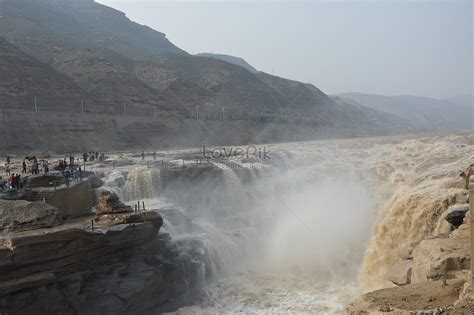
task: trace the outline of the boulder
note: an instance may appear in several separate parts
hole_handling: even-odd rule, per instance
[[[103,182],[99,177],[95,176],[92,176],[89,178],[91,186],[94,189],[100,188],[103,184]]]
[[[456,277],[456,273],[463,270],[468,270],[470,267],[470,246],[468,229],[468,225],[462,225],[454,234],[449,237],[440,237],[422,240],[413,251],[413,270],[411,283],[431,280],[446,279]]]
[[[417,244],[418,243],[412,243],[402,247],[399,253],[400,258],[403,260],[407,260],[412,259],[412,254],[413,250]]]
[[[411,283],[411,279],[413,266],[413,261],[411,260],[407,260],[396,263],[389,270],[387,274],[387,279],[395,284],[400,286],[402,285],[406,285]]]
[[[109,214],[104,214],[96,217],[95,221],[103,225],[109,225],[129,224],[136,223],[151,222],[155,227],[159,229],[163,224],[163,219],[159,213],[154,210],[150,210],[152,211],[148,211],[135,214],[130,212]]]
[[[469,210],[469,204],[455,204],[457,205],[450,206],[448,209],[447,215],[446,215],[445,219],[450,223],[456,227],[459,227],[463,222],[464,218],[466,214]]]
[[[133,209],[129,206],[127,206],[121,202],[116,194],[109,191],[102,191],[99,196],[98,204],[95,206],[98,215],[107,214],[120,213],[129,212],[133,212]]]
[[[56,226],[62,224],[62,218],[61,214],[57,208],[42,201],[30,202],[23,200],[0,200],[0,231],[24,231]]]

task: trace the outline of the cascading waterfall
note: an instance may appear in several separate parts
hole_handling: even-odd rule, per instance
[[[151,199],[159,197],[160,185],[160,174],[159,169],[153,168],[149,168],[141,167],[139,168],[135,168],[129,172],[125,183],[123,187],[121,195],[125,201],[136,200]]]
[[[436,220],[443,210],[439,205],[460,192],[462,183],[459,177],[459,170],[471,161],[474,134],[407,139],[399,138],[377,138],[280,144],[271,146],[273,156],[268,160],[231,158],[199,165],[172,167],[162,169],[130,166],[110,173],[106,182],[124,199],[132,203],[136,200],[145,200],[149,208],[160,208],[165,219],[164,231],[169,233],[175,243],[184,253],[202,265],[203,278],[213,276],[216,281],[208,285],[208,298],[198,305],[191,307],[190,312],[229,313],[238,311],[282,313],[291,312],[314,313],[337,313],[350,298],[359,293],[358,286],[359,280],[369,287],[377,287],[387,267],[396,259],[399,249],[406,244],[436,233],[440,228]]]
[[[458,202],[466,202],[467,196],[459,176],[460,171],[474,159],[472,144],[474,140],[472,135],[464,136],[450,136],[442,139],[438,137],[428,138],[423,141],[411,140],[405,141],[391,148],[392,155],[401,167],[394,167],[386,169],[385,175],[393,189],[393,193],[381,207],[379,222],[371,243],[365,255],[363,267],[360,276],[361,283],[368,289],[374,289],[387,286],[388,282],[385,277],[388,268],[399,259],[399,254],[402,248],[420,241],[424,238],[447,232],[440,230],[440,217],[449,205]]]

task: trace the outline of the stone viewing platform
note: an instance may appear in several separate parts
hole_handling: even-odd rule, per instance
[[[29,175],[24,178],[25,182],[22,190],[12,190],[4,192],[0,192],[0,199],[15,200],[40,201],[44,201],[53,206],[57,207],[63,216],[78,216],[90,213],[90,209],[95,205],[95,195],[92,184],[93,177],[78,181],[71,181],[67,184],[65,177],[59,172],[52,172],[47,175]]]

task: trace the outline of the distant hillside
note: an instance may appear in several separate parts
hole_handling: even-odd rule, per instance
[[[467,107],[474,108],[474,94],[468,94],[466,95],[462,95],[454,97],[447,99],[447,101],[458,105]]]
[[[1,112],[5,109],[26,109],[30,111],[24,134],[33,133],[61,141],[55,131],[73,125],[67,134],[67,139],[80,139],[85,143],[107,143],[107,147],[167,144],[200,145],[204,139],[212,139],[216,143],[245,143],[263,141],[283,141],[333,137],[361,136],[402,132],[410,128],[410,122],[394,115],[378,112],[364,106],[329,97],[315,86],[259,72],[245,65],[245,61],[229,56],[192,56],[170,43],[162,33],[130,21],[123,13],[90,0],[2,0],[0,4],[0,36],[5,38],[0,56],[2,91],[0,98],[1,129],[11,130],[11,111]],[[40,107],[63,114],[44,115],[40,118],[33,113],[35,96]],[[140,124],[128,123],[131,115],[147,121],[147,132]],[[75,117],[74,113],[81,112],[83,107],[86,114],[93,113],[95,124],[89,124],[86,116]],[[101,114],[108,114],[102,119],[110,121],[103,130],[96,130]],[[94,132],[103,132],[102,138],[92,139]],[[28,148],[42,142],[32,138]],[[16,140],[10,146],[18,145]]]
[[[110,63],[101,53],[88,49],[64,48],[56,48],[51,53],[51,64],[54,68],[70,77],[70,78],[100,104],[100,108],[102,112],[111,113],[123,113],[125,104],[128,108],[128,114],[149,114],[153,112],[153,106],[164,109],[165,108],[171,109],[171,103],[161,95],[161,93],[147,85],[121,66]]]
[[[281,109],[278,103],[274,98],[275,91],[252,73],[241,67],[217,59],[170,54],[158,56],[135,64],[135,75],[152,87],[166,93],[172,93],[181,99],[186,106],[193,108],[197,105],[201,105],[202,109],[215,110],[221,110],[223,106],[228,110],[258,113],[262,111],[280,113]]]
[[[474,130],[473,108],[471,104],[470,108],[467,104],[458,104],[448,100],[443,100],[425,97],[409,96],[387,96],[357,93],[343,93],[336,95],[346,102],[354,105],[354,101],[379,111],[390,113],[409,120],[412,125],[417,129],[424,130]]]
[[[0,4],[1,17],[0,22],[0,36],[5,38],[26,52],[42,60],[48,56],[42,54],[47,54],[51,47],[58,46],[104,49],[116,52],[131,59],[141,59],[159,53],[186,53],[169,42],[165,35],[146,26],[140,25],[129,20],[124,13],[97,3],[92,0],[2,0]]]
[[[31,111],[35,111],[35,97],[36,99],[37,107],[39,111],[54,109],[58,111],[81,111],[81,102],[85,102],[94,107],[98,106],[93,99],[89,97],[86,93],[67,76],[55,70],[48,65],[41,62],[27,55],[0,37],[0,103],[2,108],[18,109]]]
[[[240,66],[253,73],[259,72],[255,68],[248,63],[242,58],[223,54],[203,53],[199,53],[201,54],[196,54],[193,56],[202,57],[206,57],[218,59],[230,63]]]

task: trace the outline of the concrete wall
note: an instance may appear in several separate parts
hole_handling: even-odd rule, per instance
[[[82,215],[88,213],[90,209],[95,206],[95,194],[91,186],[89,178],[88,179],[80,183],[74,185],[68,188],[57,189],[46,202],[58,208],[61,212],[63,216],[70,216],[72,217]]]

